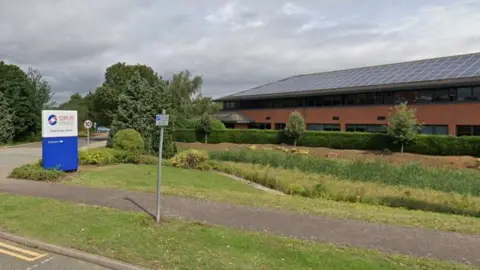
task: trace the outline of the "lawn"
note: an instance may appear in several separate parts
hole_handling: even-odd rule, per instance
[[[340,202],[316,198],[315,199],[298,196],[286,196],[276,195],[257,190],[248,185],[217,174],[212,172],[193,171],[163,166],[163,183],[162,190],[164,194],[191,197],[248,206],[275,208],[317,215],[326,215],[341,218],[352,219],[414,227],[420,227],[440,230],[474,234],[480,234],[480,219],[472,217],[420,211],[356,203]],[[83,169],[74,179],[66,179],[64,182],[69,184],[116,188],[148,192],[156,192],[156,166],[148,165],[134,165],[124,164],[120,165]]]
[[[0,194],[0,229],[21,235],[106,256],[151,268],[160,269],[335,269],[339,270],[360,269],[383,269],[472,269],[467,266],[429,260],[382,254],[378,252],[349,248],[345,248],[269,235],[228,229],[220,227],[175,220],[166,220],[162,226],[156,226],[151,219],[142,214],[129,212],[123,212],[111,209],[62,202],[54,200]]]

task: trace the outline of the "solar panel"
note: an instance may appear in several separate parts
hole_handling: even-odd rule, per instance
[[[305,91],[324,90],[336,89],[348,87],[354,87],[371,86],[404,83],[424,81],[444,80],[449,79],[467,78],[480,76],[480,53],[447,57],[384,65],[361,68],[295,76],[228,96],[231,97],[239,97],[285,93],[293,93]]]

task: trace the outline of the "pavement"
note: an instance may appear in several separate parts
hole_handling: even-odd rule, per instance
[[[365,222],[354,220],[346,220],[324,216],[316,216],[284,211],[238,206],[207,201],[173,196],[162,196],[162,215],[224,226],[237,229],[257,231],[309,240],[370,249],[391,253],[453,261],[467,264],[480,265],[480,235],[468,235],[417,228],[412,228]],[[150,215],[155,212],[156,196],[152,194],[130,191],[77,186],[58,183],[37,182],[25,180],[6,180],[0,180],[0,192],[22,195],[57,199],[71,202],[102,206],[124,210],[145,212]]]
[[[61,255],[27,247],[11,242],[4,240],[0,240],[0,270],[44,270],[51,270],[53,269],[58,270],[62,269],[69,270],[106,270],[106,268],[82,261],[67,257]]]

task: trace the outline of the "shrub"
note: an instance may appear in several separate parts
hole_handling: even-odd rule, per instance
[[[10,178],[19,179],[33,180],[38,181],[53,181],[58,180],[62,178],[66,175],[63,171],[57,170],[47,170],[42,167],[39,162],[34,164],[27,164],[20,167],[14,169],[9,176]]]
[[[118,153],[120,150],[109,148],[94,148],[92,149],[84,150],[79,152],[79,163],[82,165],[106,165],[119,163],[118,160]]]
[[[139,152],[143,150],[144,150],[144,145],[145,147],[144,141],[140,133],[133,129],[127,129],[123,130],[117,131],[113,139],[113,146],[116,150],[117,149],[135,152]]]
[[[330,132],[324,132],[306,131],[298,140],[298,146],[313,147],[326,147],[336,149],[345,149],[376,150],[383,151],[386,149],[398,151],[400,150],[398,145],[394,143],[388,135],[375,133]],[[463,155],[480,156],[480,137],[457,137],[434,135],[417,135],[411,143],[405,145],[405,152],[433,155]],[[292,139],[286,136],[283,131],[263,130],[253,130],[228,129],[224,130],[213,130],[209,136],[209,143],[220,143],[224,142],[228,143],[247,144],[293,144]],[[175,140],[179,142],[195,142],[204,140],[203,134],[200,134],[194,130],[177,130],[175,133]]]
[[[170,161],[171,166],[176,167],[188,169],[206,169],[205,165],[208,161],[209,160],[209,156],[207,152],[199,150],[190,149],[181,152],[174,156]]]
[[[462,194],[470,194],[476,196],[480,196],[480,173],[476,171],[464,169],[442,169],[426,168],[416,164],[397,165],[386,162],[336,160],[314,157],[303,155],[296,155],[288,154],[277,151],[254,151],[243,149],[242,150],[222,151],[213,151],[209,152],[211,159],[225,161],[240,162],[266,165],[277,168],[293,169],[297,169],[303,172],[320,173],[337,176],[343,179],[366,182],[375,182],[384,183],[390,185],[402,185],[417,188],[426,188],[448,192],[453,191]]]
[[[134,163],[137,164],[157,165],[158,163],[158,158],[154,156],[148,155],[138,155],[135,160]]]

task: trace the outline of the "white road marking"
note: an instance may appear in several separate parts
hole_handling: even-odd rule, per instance
[[[43,261],[38,264],[32,266],[28,268],[27,269],[27,270],[31,270],[37,267],[50,261],[54,259],[56,257],[51,257]]]

